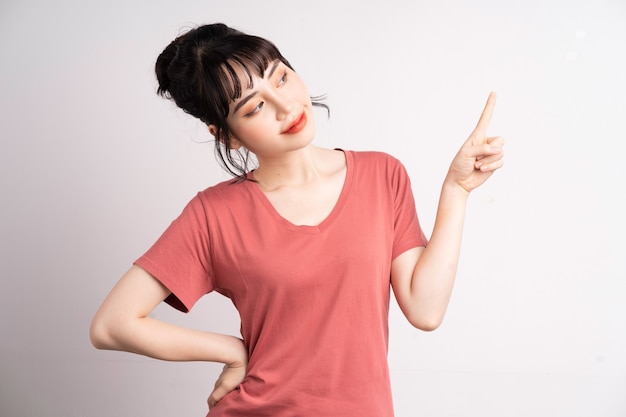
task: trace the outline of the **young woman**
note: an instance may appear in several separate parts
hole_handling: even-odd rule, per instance
[[[214,361],[226,364],[208,400],[210,416],[321,416],[390,417],[393,413],[387,358],[389,287],[410,323],[421,330],[433,330],[441,324],[456,274],[466,203],[469,193],[502,166],[503,139],[486,135],[496,97],[491,93],[477,126],[454,159],[443,185],[435,224],[429,243],[420,229],[408,177],[400,161],[383,153],[323,149],[312,144],[315,130],[312,111],[313,102],[301,78],[272,43],[219,24],[202,26],[183,34],[166,47],[155,64],[160,93],[206,124],[215,139],[220,162],[237,178],[210,187],[195,196],[152,247],[126,273],[108,295],[93,320],[90,339],[96,348],[122,350],[171,361]],[[241,315],[241,338],[183,328],[150,318],[151,311],[162,301],[187,312],[202,295],[215,290],[230,298]],[[248,154],[254,154],[258,167],[250,169]]]

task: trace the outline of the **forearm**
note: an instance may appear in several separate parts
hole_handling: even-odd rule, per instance
[[[427,327],[437,327],[443,318],[450,298],[458,266],[467,199],[469,194],[461,188],[446,181],[442,187],[438,209],[432,234],[429,243],[418,259],[412,276],[410,290],[412,300],[411,304],[415,307],[415,314],[419,317],[426,317]]]
[[[92,329],[92,340],[95,346],[101,349],[126,351],[164,360],[175,361],[209,361],[230,364],[240,364],[244,365],[247,361],[247,353],[241,339],[231,336],[185,328],[148,317],[142,318],[120,318],[99,324],[96,320]]]

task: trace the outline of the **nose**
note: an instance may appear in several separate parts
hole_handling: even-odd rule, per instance
[[[275,103],[276,107],[276,114],[277,120],[282,121],[289,117],[289,116],[294,110],[296,106],[293,100],[289,98],[278,96],[277,94]]]

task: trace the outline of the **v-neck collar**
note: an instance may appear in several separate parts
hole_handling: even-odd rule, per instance
[[[336,149],[343,152],[345,157],[346,167],[345,177],[341,191],[337,200],[328,216],[317,225],[297,225],[284,218],[276,209],[257,183],[253,181],[246,181],[248,188],[256,199],[264,208],[281,226],[293,231],[312,234],[316,234],[321,233],[329,227],[338,216],[343,208],[349,194],[353,179],[353,156],[351,152],[340,149]],[[252,173],[248,173],[247,178],[252,179]]]

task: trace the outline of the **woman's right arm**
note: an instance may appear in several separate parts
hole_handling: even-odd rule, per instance
[[[126,351],[164,360],[175,361],[203,361],[220,362],[234,368],[242,367],[244,370],[248,360],[247,351],[241,339],[231,336],[185,328],[153,319],[149,315],[171,292],[155,278],[139,266],[133,266],[118,282],[104,301],[93,319],[90,330],[91,343],[98,349],[118,350]]]

